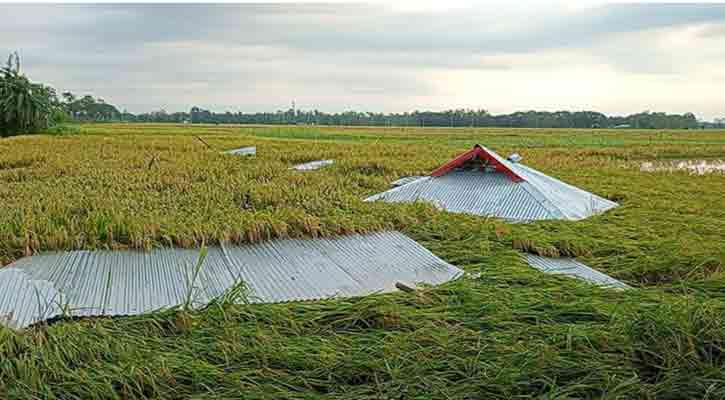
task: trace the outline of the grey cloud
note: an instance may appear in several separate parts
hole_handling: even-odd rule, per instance
[[[28,72],[63,89],[91,92],[139,112],[162,106],[181,109],[194,104],[220,104],[226,107],[275,107],[293,97],[305,97],[321,108],[335,109],[359,103],[378,110],[402,104],[414,104],[421,98],[435,98],[437,87],[445,83],[432,81],[436,71],[451,74],[461,70],[486,71],[524,71],[537,75],[559,66],[547,56],[551,52],[572,52],[572,61],[587,59],[629,73],[660,74],[687,73],[688,64],[649,42],[639,33],[700,25],[709,27],[701,32],[702,42],[715,40],[725,32],[725,5],[612,5],[568,11],[549,4],[546,8],[476,8],[439,12],[401,12],[370,5],[175,5],[132,4],[126,5],[0,5],[4,21],[0,26],[0,55],[19,48]],[[541,59],[532,65],[519,63],[521,57]],[[715,55],[715,61],[725,65],[724,56]]]
[[[47,34],[59,35],[68,47],[80,46],[89,42],[102,45],[135,47],[157,42],[199,40],[220,41],[229,45],[278,45],[301,49],[325,51],[419,51],[443,49],[489,52],[512,52],[581,45],[613,33],[708,22],[725,22],[725,5],[610,5],[571,13],[559,12],[555,9],[528,9],[502,16],[482,8],[438,13],[411,13],[391,12],[379,7],[342,5],[166,5],[143,4],[139,5],[55,5],[8,6],[11,24],[6,29],[36,36]],[[48,23],[42,32],[36,24],[26,25],[24,16],[42,11],[47,12],[48,7],[60,8],[61,19]],[[517,23],[500,28],[500,18],[520,19]]]

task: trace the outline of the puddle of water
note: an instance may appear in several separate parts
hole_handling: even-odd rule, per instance
[[[688,171],[693,174],[701,175],[709,173],[725,173],[725,160],[673,160],[671,161],[665,161],[643,162],[640,166],[640,170],[645,172],[666,171],[676,171],[681,170]]]

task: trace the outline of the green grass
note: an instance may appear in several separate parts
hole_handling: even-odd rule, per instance
[[[403,231],[449,262],[479,275],[413,294],[402,293],[349,300],[279,305],[216,304],[203,311],[178,310],[141,317],[66,320],[16,333],[0,328],[0,398],[420,398],[725,398],[725,245],[725,175],[693,176],[683,172],[640,172],[640,161],[667,158],[725,158],[725,131],[666,131],[196,126],[99,124],[79,126],[77,133],[60,136],[26,136],[0,140],[0,261],[6,263],[32,252],[58,249],[175,246],[191,247],[223,240],[245,242],[280,237],[331,235],[395,228]],[[498,220],[439,212],[427,205],[366,204],[360,199],[383,190],[400,175],[424,174],[477,142],[506,154],[517,150],[529,166],[621,203],[621,207],[585,221],[555,221],[512,225]],[[624,292],[598,289],[572,279],[540,274],[520,261],[519,249],[546,255],[572,255],[638,289]],[[329,158],[338,162],[319,171],[301,173],[286,169],[294,163]],[[218,151],[255,144],[259,155],[249,158],[221,155]],[[213,146],[209,150],[196,136]]]

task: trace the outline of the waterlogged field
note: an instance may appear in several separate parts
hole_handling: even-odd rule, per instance
[[[30,253],[60,249],[191,247],[222,241],[246,242],[278,237],[313,237],[388,229],[402,230],[447,261],[478,275],[415,294],[403,293],[358,299],[283,305],[223,305],[196,312],[166,312],[143,317],[62,321],[17,333],[0,328],[0,397],[127,398],[414,398],[500,398],[549,396],[553,398],[725,398],[725,173],[693,175],[685,171],[641,171],[643,161],[725,159],[725,131],[668,131],[298,127],[101,124],[82,126],[77,134],[61,136],[25,136],[0,140],[0,261],[4,264]],[[529,166],[620,203],[621,207],[583,221],[555,221],[512,225],[498,220],[439,212],[425,204],[364,203],[361,199],[386,189],[399,176],[425,174],[478,142],[504,155],[517,151]],[[545,255],[570,255],[637,288],[626,292],[598,289],[568,278],[543,275],[523,264],[517,254],[522,250]],[[336,163],[317,171],[299,172],[287,169],[295,163],[334,158]],[[244,146],[257,146],[257,157],[224,156],[221,151]]]

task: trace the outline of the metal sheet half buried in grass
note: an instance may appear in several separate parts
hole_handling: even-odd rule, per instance
[[[224,151],[223,154],[238,155],[242,155],[247,156],[256,155],[256,147],[252,146],[250,147],[243,147],[241,148]]]
[[[396,290],[395,283],[437,285],[459,277],[464,272],[442,260],[416,242],[399,232],[384,232],[364,235],[352,235],[335,238],[275,240],[247,245],[225,245],[209,248],[201,267],[197,268],[201,251],[197,249],[158,249],[147,252],[137,251],[77,251],[50,253],[24,258],[0,270],[0,323],[13,328],[23,328],[38,322],[60,316],[137,315],[188,304],[195,308],[202,307],[244,285],[248,301],[254,303],[284,302],[360,296]]]
[[[621,289],[630,289],[631,287],[622,282],[591,268],[586,265],[571,258],[557,258],[545,257],[529,254],[525,254],[526,261],[533,267],[543,272],[553,274],[562,274],[578,278],[600,286]]]
[[[317,161],[312,161],[296,165],[290,168],[300,171],[316,170],[326,166],[334,163],[334,160],[315,160]]]

